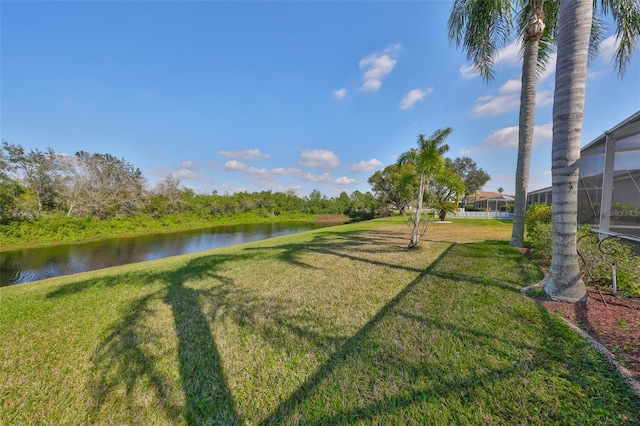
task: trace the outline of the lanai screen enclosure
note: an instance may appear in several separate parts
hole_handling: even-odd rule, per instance
[[[591,225],[601,231],[640,236],[640,110],[630,117],[592,141],[581,150],[578,202],[578,223]]]

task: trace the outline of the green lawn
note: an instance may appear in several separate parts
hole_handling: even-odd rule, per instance
[[[542,279],[540,270],[507,244],[512,225],[496,221],[455,220],[452,224],[431,224],[419,250],[407,251],[408,228],[398,217],[313,231],[259,242],[0,289],[0,424],[343,424],[640,424],[640,401],[601,356],[560,321],[520,294],[519,289]]]

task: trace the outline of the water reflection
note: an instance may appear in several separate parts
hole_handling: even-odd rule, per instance
[[[238,244],[306,231],[329,225],[310,223],[271,223],[267,224],[250,224],[221,226],[205,229],[164,234],[158,234],[127,238],[115,238],[88,243],[18,250],[0,253],[0,286],[4,286],[30,282],[52,277],[66,275],[143,261],[156,259]]]

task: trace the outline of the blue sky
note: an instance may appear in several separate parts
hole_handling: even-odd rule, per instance
[[[151,187],[171,174],[199,193],[294,189],[301,197],[316,189],[328,196],[370,190],[367,177],[397,160],[398,154],[415,146],[416,135],[451,126],[449,157],[469,156],[493,177],[483,189],[513,193],[516,157],[520,67],[517,45],[507,46],[497,59],[495,80],[489,84],[471,73],[463,52],[448,41],[446,28],[451,2],[247,2],[53,1],[43,2],[1,1],[1,138],[29,149],[52,149],[69,155],[81,150],[111,154],[141,168]],[[623,79],[618,77],[611,60],[613,38],[606,38],[598,58],[590,65],[582,146],[640,109],[640,61],[637,50]],[[538,84],[535,142],[532,154],[530,191],[550,184],[551,127],[554,61]],[[610,23],[607,36],[614,34]]]

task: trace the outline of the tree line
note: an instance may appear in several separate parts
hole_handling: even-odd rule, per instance
[[[231,216],[253,213],[263,216],[276,216],[287,213],[318,215],[344,215],[354,220],[370,219],[383,212],[382,203],[370,192],[353,191],[350,195],[343,191],[338,197],[327,197],[318,190],[313,190],[308,196],[298,197],[293,190],[283,193],[270,191],[252,192],[242,192],[222,195],[215,191],[210,194],[197,194],[190,188],[181,187],[179,179],[170,175],[151,189],[147,187],[146,180],[141,170],[124,159],[109,154],[78,152],[73,155],[60,154],[49,148],[43,152],[37,149],[25,150],[22,146],[3,141],[0,153],[0,223],[37,219],[45,215],[63,215],[69,217],[91,217],[99,219],[125,218],[140,215],[147,215],[155,217],[174,215],[194,215],[201,218],[221,216]]]

